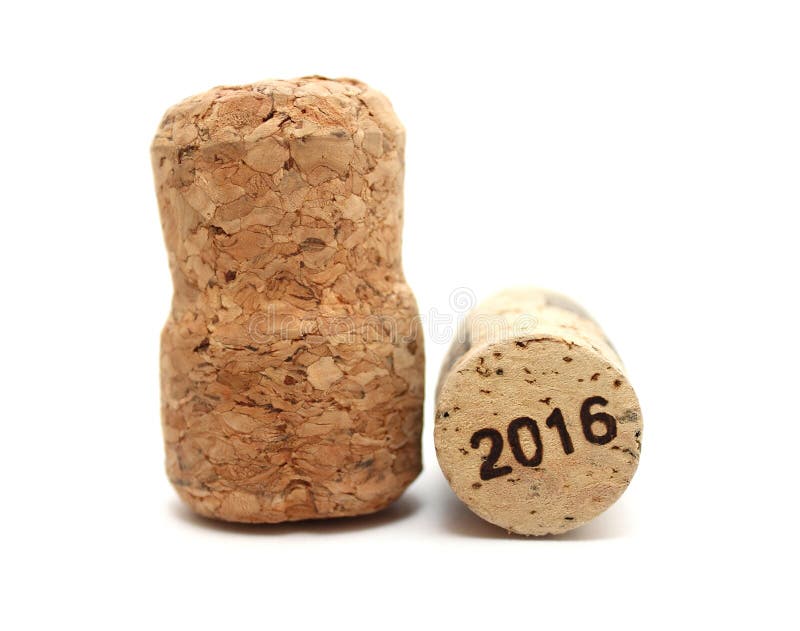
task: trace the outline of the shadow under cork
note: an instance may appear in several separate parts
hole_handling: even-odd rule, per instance
[[[414,515],[421,507],[420,501],[407,491],[402,496],[387,507],[375,513],[359,516],[312,520],[306,520],[273,524],[254,524],[219,521],[198,515],[176,497],[170,501],[170,510],[177,519],[193,526],[220,532],[256,536],[274,536],[289,535],[301,533],[306,534],[333,535],[355,532],[362,530],[377,528],[402,521]]]
[[[437,500],[442,516],[441,523],[445,531],[458,536],[473,538],[543,541],[591,541],[615,539],[627,536],[632,530],[631,523],[622,503],[618,502],[593,520],[586,524],[563,534],[539,536],[529,536],[511,533],[482,519],[465,506],[442,479],[437,486]]]

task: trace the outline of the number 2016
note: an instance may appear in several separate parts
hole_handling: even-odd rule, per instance
[[[507,430],[507,437],[513,456],[518,463],[526,467],[536,467],[541,464],[543,456],[543,448],[540,431],[537,422],[529,417],[523,416],[510,421]],[[590,443],[604,446],[617,436],[617,423],[614,417],[604,412],[591,412],[593,405],[606,406],[609,402],[599,395],[585,399],[579,411],[584,438]],[[510,474],[513,470],[511,466],[496,467],[503,450],[503,438],[500,432],[493,428],[485,428],[475,432],[471,438],[470,444],[473,449],[478,449],[485,438],[490,441],[490,451],[480,468],[480,478],[485,481]],[[573,442],[567,429],[563,414],[559,408],[555,408],[546,420],[546,427],[557,429],[564,453],[568,455],[574,452]],[[520,432],[523,428],[529,431],[536,449],[532,456],[526,456],[520,440]],[[596,434],[593,427],[595,423],[603,424],[605,431],[601,434]]]

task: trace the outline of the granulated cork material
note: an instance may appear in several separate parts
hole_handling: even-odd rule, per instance
[[[601,330],[582,308],[560,295],[534,289],[505,290],[469,312],[444,363],[438,386],[434,437],[440,466],[457,496],[479,516],[514,533],[530,535],[559,534],[590,521],[616,501],[628,485],[638,465],[641,443],[642,421],[639,404],[618,357]]]
[[[166,112],[151,148],[161,218],[175,290],[171,312],[161,338],[162,411],[168,475],[182,499],[201,515],[238,522],[270,522],[357,515],[377,511],[396,499],[419,472],[425,355],[415,300],[401,273],[401,249],[404,131],[386,98],[358,81],[308,77],[290,81],[268,81],[240,87],[219,87],[181,102]]]

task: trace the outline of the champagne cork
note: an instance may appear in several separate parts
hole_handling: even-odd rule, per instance
[[[585,311],[564,296],[536,289],[514,289],[499,293],[471,311],[464,319],[442,368],[437,393],[434,437],[439,464],[455,493],[476,515],[513,533],[528,535],[559,534],[588,522],[614,503],[627,487],[638,465],[641,443],[642,419],[638,401],[615,350]]]
[[[401,272],[401,247],[404,132],[386,97],[356,80],[309,77],[288,81],[267,81],[244,86],[216,88],[182,102],[166,111],[151,148],[160,213],[174,287],[173,305],[161,338],[162,414],[168,476],[181,498],[203,516],[238,522],[272,522],[358,515],[377,511],[396,499],[421,470],[420,442],[423,398],[424,356],[416,302]]]

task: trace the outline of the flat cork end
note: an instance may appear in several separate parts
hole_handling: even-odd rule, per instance
[[[470,349],[449,371],[438,396],[434,431],[438,461],[454,492],[471,510],[484,519],[514,533],[528,535],[560,534],[586,523],[613,504],[626,489],[638,465],[641,443],[642,417],[636,395],[623,373],[594,348],[551,336],[531,334],[513,337]]]

